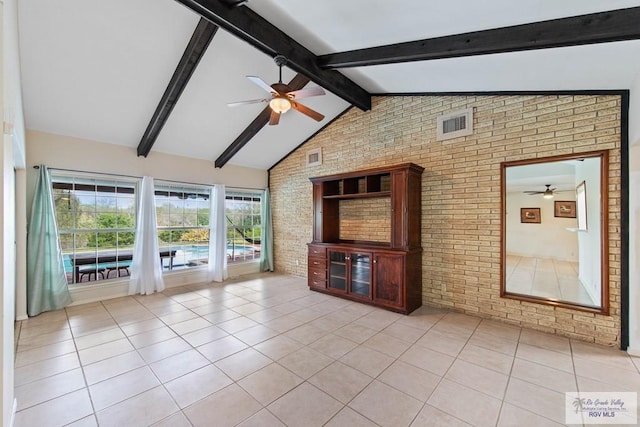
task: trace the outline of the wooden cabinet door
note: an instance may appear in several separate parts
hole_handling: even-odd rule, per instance
[[[328,275],[327,280],[327,288],[335,292],[346,293],[348,288],[347,286],[348,280],[348,263],[349,259],[347,251],[329,248],[327,251]]]
[[[352,251],[348,253],[349,285],[349,294],[354,297],[370,300],[372,299],[371,284],[372,275],[371,266],[372,254],[368,252],[358,251]]]
[[[392,211],[391,226],[391,247],[398,249],[408,249],[408,212],[406,196],[407,190],[407,173],[404,171],[394,171],[391,176],[392,178],[392,188],[391,207]]]
[[[403,309],[405,304],[404,291],[405,254],[401,253],[374,253],[374,302],[382,305],[391,306],[396,308]]]

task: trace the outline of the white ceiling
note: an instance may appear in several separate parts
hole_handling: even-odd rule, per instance
[[[26,128],[136,148],[200,17],[173,0],[19,0],[21,60]],[[376,0],[327,0],[311,2],[296,0],[253,0],[247,5],[317,55],[361,48],[635,6],[640,6],[640,0],[486,0],[481,2],[470,0],[406,0],[395,2]],[[640,40],[615,43],[347,69],[341,71],[371,93],[403,93],[457,91],[628,89],[640,70]],[[264,92],[244,77],[255,74],[269,83],[277,81],[277,69],[271,58],[219,29],[156,142],[152,150],[214,161],[265,106],[260,104],[229,108],[227,102],[265,97]],[[326,96],[306,99],[303,103],[327,116],[320,124],[294,111],[284,114],[278,127],[265,126],[229,163],[267,169],[348,107],[348,103],[330,93]],[[282,79],[287,82],[296,74],[287,68]]]

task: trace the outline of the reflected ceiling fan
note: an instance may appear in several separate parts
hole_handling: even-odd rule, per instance
[[[325,95],[325,91],[320,87],[313,87],[292,91],[290,87],[282,82],[282,67],[286,64],[287,60],[283,55],[277,55],[273,60],[279,68],[279,81],[270,86],[257,76],[247,76],[247,78],[255,84],[271,94],[271,98],[258,99],[252,100],[229,103],[230,107],[264,102],[268,102],[272,111],[270,117],[269,125],[278,125],[281,114],[286,112],[291,108],[295,109],[305,115],[317,121],[323,120],[324,116],[316,111],[298,102],[297,99],[321,95]]]
[[[542,194],[544,198],[550,199],[553,198],[555,193],[560,192],[571,191],[569,190],[565,190],[557,191],[557,188],[550,188],[552,184],[545,184],[546,189],[542,191],[524,191],[525,194],[532,195]]]

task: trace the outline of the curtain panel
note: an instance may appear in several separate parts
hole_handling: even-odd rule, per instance
[[[261,216],[262,214],[261,222],[262,226],[261,239],[260,271],[274,271],[273,250],[273,229],[271,211],[270,194],[268,189],[265,189],[262,199]]]
[[[208,277],[209,281],[221,282],[228,277],[226,244],[227,236],[225,209],[225,185],[216,185],[211,189],[210,224],[209,253],[208,266]]]
[[[159,256],[159,249],[155,203],[154,181],[152,177],[145,176],[142,181],[134,246],[129,285],[129,294],[142,294],[147,295],[163,291],[165,287],[162,272],[162,262]]]
[[[58,235],[55,213],[55,205],[53,197],[50,173],[46,166],[40,164],[28,230],[27,243],[27,311],[29,316],[35,316],[46,311],[61,309],[70,304],[72,300],[68,288],[63,256]]]

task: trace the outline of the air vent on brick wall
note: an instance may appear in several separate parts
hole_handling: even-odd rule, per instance
[[[438,141],[470,135],[473,133],[473,108],[468,108],[470,109],[461,110],[445,115],[441,116],[437,118],[437,139]]]
[[[309,166],[318,166],[322,164],[322,151],[321,147],[316,149],[307,151],[306,161],[306,165]]]

